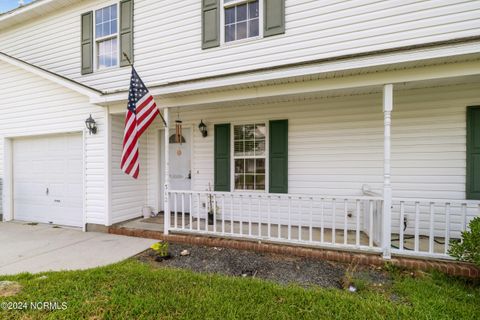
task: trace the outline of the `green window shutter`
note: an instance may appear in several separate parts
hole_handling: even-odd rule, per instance
[[[214,128],[214,191],[230,191],[230,124],[217,124]]]
[[[480,200],[480,106],[476,106],[474,107],[468,107],[467,112],[467,166],[466,189],[466,193],[467,199]]]
[[[285,0],[265,0],[264,7],[264,36],[266,37],[285,33]]]
[[[269,126],[269,193],[288,193],[288,120],[276,120],[274,121],[270,121]]]
[[[128,66],[130,65],[127,59],[124,57],[123,53],[126,53],[133,64],[134,59],[133,50],[133,0],[122,0],[120,3],[120,62],[120,66]]]
[[[93,72],[93,12],[91,11],[81,15],[81,74],[88,74]]]
[[[202,0],[202,49],[217,47],[220,45],[220,5],[219,0]]]

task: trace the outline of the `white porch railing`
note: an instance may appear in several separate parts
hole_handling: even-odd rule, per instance
[[[382,198],[378,197],[320,197],[301,195],[287,195],[256,193],[242,193],[179,191],[168,191],[170,211],[170,231],[234,237],[311,245],[328,248],[339,248],[380,252],[380,244],[374,235],[379,233],[378,219],[381,218]]]
[[[306,195],[250,193],[206,192],[174,190],[168,192],[170,211],[170,219],[166,219],[169,231],[197,234],[202,234],[308,245],[326,248],[382,252],[381,243],[386,231],[382,230],[382,209],[383,201],[382,197],[359,196],[355,197],[323,197]],[[448,254],[451,239],[460,239],[462,231],[466,230],[469,221],[480,214],[480,201],[453,201],[434,199],[420,199],[392,198],[391,241],[392,253],[397,255],[447,259],[451,258]]]
[[[480,201],[463,201],[431,199],[419,199],[393,198],[392,205],[392,253],[401,255],[429,257],[434,258],[452,258],[447,254],[450,247],[450,241],[454,239],[460,239],[462,231],[466,229],[470,220],[480,215]]]

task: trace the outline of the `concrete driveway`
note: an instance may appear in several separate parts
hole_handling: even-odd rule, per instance
[[[0,275],[15,274],[22,272],[36,273],[46,271],[85,269],[114,263],[125,259],[145,250],[152,244],[157,240],[130,237],[92,232],[86,233],[76,229],[62,228],[54,228],[53,226],[40,224],[34,225],[17,222],[0,223]]]

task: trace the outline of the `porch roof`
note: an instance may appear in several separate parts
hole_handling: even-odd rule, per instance
[[[480,83],[480,53],[468,55],[423,61],[415,61],[402,64],[333,71],[317,74],[308,74],[264,81],[246,82],[221,86],[217,84],[210,87],[195,90],[175,92],[175,88],[169,87],[168,91],[163,92],[167,88],[154,88],[149,90],[155,95],[159,106],[164,107],[197,107],[221,105],[242,105],[288,101],[292,100],[369,94],[381,92],[384,84],[393,83],[396,91],[445,86],[469,83]],[[108,105],[111,113],[124,112],[124,93],[120,94],[104,95],[105,101],[96,103]],[[114,96],[123,97],[119,100]],[[179,84],[177,88],[183,86]]]

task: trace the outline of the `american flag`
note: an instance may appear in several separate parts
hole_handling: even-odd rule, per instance
[[[142,134],[160,113],[151,95],[143,82],[132,65],[132,73],[130,83],[128,102],[125,121],[125,128],[123,142],[123,150],[121,164],[121,168],[123,172],[137,179],[139,174],[139,140]]]

